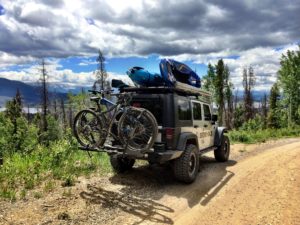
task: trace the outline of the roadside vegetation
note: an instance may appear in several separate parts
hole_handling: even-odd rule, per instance
[[[39,130],[36,125],[28,123],[25,118],[21,117],[16,120],[16,130],[13,134],[14,127],[11,121],[5,117],[5,113],[0,113],[0,130],[1,134],[0,143],[0,149],[4,162],[0,169],[0,197],[12,200],[21,199],[25,199],[27,192],[37,186],[42,186],[45,192],[52,191],[55,187],[49,185],[55,181],[63,186],[73,186],[79,176],[88,176],[92,173],[106,174],[111,171],[107,154],[91,154],[90,158],[86,152],[78,151],[77,144],[73,137],[69,128],[64,133],[59,125],[51,115],[47,117],[49,129],[47,134],[39,134]],[[43,140],[38,140],[42,137]]]
[[[207,75],[204,78],[204,88],[213,92],[215,102],[217,106],[218,110],[219,125],[226,126],[229,130],[229,137],[232,142],[254,143],[259,142],[264,142],[270,139],[275,139],[287,137],[293,137],[300,136],[300,49],[293,51],[289,51],[281,57],[280,62],[281,67],[278,72],[278,78],[271,88],[270,93],[266,93],[260,100],[254,100],[253,91],[256,81],[255,71],[253,67],[245,67],[242,74],[243,80],[243,93],[242,97],[229,81],[230,73],[228,68],[221,58],[215,66],[209,63]]]
[[[93,173],[102,174],[106,174],[112,172],[107,154],[96,153],[88,155],[87,152],[79,151],[77,142],[73,136],[71,128],[74,116],[81,108],[90,107],[89,95],[83,91],[76,95],[68,94],[67,100],[65,99],[50,98],[48,91],[47,73],[45,60],[41,61],[41,75],[40,84],[41,102],[40,113],[32,114],[28,111],[23,110],[25,106],[22,100],[22,94],[18,90],[15,97],[6,103],[6,110],[0,113],[0,200],[3,198],[13,201],[19,199],[26,199],[27,194],[36,187],[42,188],[43,192],[33,192],[34,198],[40,198],[45,193],[52,192],[58,183],[62,186],[73,186],[79,176],[88,176]],[[99,81],[98,74],[94,87],[98,84],[104,85],[104,82]],[[104,57],[99,57],[99,64],[104,64]],[[99,68],[104,71],[104,66]]]
[[[41,67],[41,111],[34,115],[23,111],[22,93],[17,91],[15,98],[7,102],[5,112],[0,112],[0,200],[4,198],[13,201],[19,199],[26,199],[27,194],[37,186],[42,187],[43,192],[33,192],[34,198],[40,198],[45,194],[53,191],[58,183],[63,186],[73,186],[79,176],[88,176],[93,173],[104,174],[112,172],[107,154],[98,153],[89,155],[85,152],[79,151],[71,130],[74,116],[81,108],[90,107],[89,96],[83,91],[77,95],[69,94],[67,100],[53,98],[49,101],[46,65],[42,60]],[[271,139],[300,136],[300,50],[297,51],[288,51],[281,59],[281,67],[278,73],[278,80],[273,86],[270,92],[265,94],[259,103],[258,107],[254,105],[253,90],[255,83],[255,71],[251,66],[244,69],[242,74],[244,90],[242,98],[237,92],[230,81],[230,70],[221,58],[215,66],[209,63],[207,75],[203,78],[203,88],[213,92],[214,100],[218,108],[219,124],[229,128],[229,136],[232,142],[242,142],[247,143],[264,142]],[[97,83],[101,88],[106,85],[105,78],[107,77],[104,66],[104,58],[100,50],[98,60],[99,64],[94,88],[97,88]]]
[[[295,137],[299,137],[300,135],[300,126],[296,127],[273,129],[268,128],[268,129],[253,130],[249,131],[245,130],[236,130],[230,131],[228,135],[231,141],[231,144],[236,143],[245,143],[249,144],[261,142],[262,143],[271,140],[283,138]]]

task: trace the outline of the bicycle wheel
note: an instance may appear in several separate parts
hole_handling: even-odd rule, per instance
[[[157,137],[158,129],[157,123],[155,118],[151,112],[145,109],[130,107],[127,112],[122,115],[119,121],[118,126],[118,132],[121,142],[125,145],[127,145],[127,148],[132,151],[138,151],[145,152],[150,149],[153,145]]]
[[[103,145],[105,141],[106,135],[103,129],[103,124],[100,119],[97,115],[93,110],[86,109],[79,112],[76,116],[74,120],[73,127],[73,131],[76,138],[80,145],[84,147],[99,147]]]

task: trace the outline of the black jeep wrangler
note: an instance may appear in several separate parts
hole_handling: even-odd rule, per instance
[[[212,108],[210,94],[204,91],[194,92],[183,91],[179,89],[166,87],[156,87],[154,88],[124,88],[123,92],[133,92],[132,106],[144,108],[150,111],[155,117],[157,121],[159,132],[155,143],[151,151],[145,154],[135,155],[114,154],[110,156],[112,166],[116,172],[122,172],[129,169],[134,165],[135,159],[142,159],[147,160],[151,163],[161,163],[171,162],[173,165],[175,178],[183,182],[190,183],[195,180],[199,169],[199,155],[210,151],[214,151],[216,161],[224,162],[228,160],[230,151],[230,145],[228,137],[224,135],[226,128],[217,126],[217,116],[212,114]]]

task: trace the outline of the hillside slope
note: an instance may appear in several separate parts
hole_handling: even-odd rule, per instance
[[[39,87],[35,86],[32,86],[22,82],[3,78],[0,78],[0,107],[6,106],[5,105],[6,101],[12,99],[16,94],[18,88],[20,92],[24,103],[29,104],[34,104],[34,105],[39,103],[41,98],[40,96],[40,92]],[[59,98],[66,98],[66,94],[64,93],[49,93],[50,98],[56,97]]]

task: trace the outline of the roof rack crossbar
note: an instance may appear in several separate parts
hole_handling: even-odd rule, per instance
[[[196,88],[190,88],[189,86],[189,89],[180,87],[170,87],[160,86],[158,87],[127,87],[122,89],[121,91],[123,92],[127,92],[146,93],[174,93],[174,92],[187,95],[197,96],[201,96],[206,98],[210,98],[212,97],[211,93],[202,89]]]

